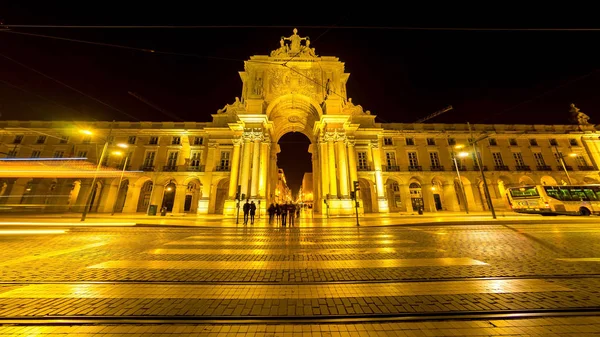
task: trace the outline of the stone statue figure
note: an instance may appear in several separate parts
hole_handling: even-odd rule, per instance
[[[262,95],[263,85],[262,78],[260,77],[256,79],[256,81],[254,89],[254,94],[257,95]]]
[[[569,112],[571,113],[572,119],[580,125],[590,125],[589,121],[590,117],[584,113],[572,103],[570,106],[571,108]]]
[[[235,97],[235,99],[234,103],[230,104],[226,104],[222,109],[218,109],[217,112],[219,114],[227,112],[230,112],[230,108],[232,110],[236,108],[242,107],[242,103],[239,98],[240,97]]]
[[[294,53],[298,53],[300,51],[301,41],[303,40],[307,40],[307,38],[305,37],[301,37],[297,34],[298,30],[294,27],[293,32],[293,34],[289,37],[283,39],[289,41],[290,41],[290,52]]]

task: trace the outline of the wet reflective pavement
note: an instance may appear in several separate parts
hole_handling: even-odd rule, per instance
[[[284,336],[525,335],[590,335],[600,333],[600,245],[600,228],[594,220],[566,217],[543,222],[518,219],[493,223],[443,223],[353,226],[350,218],[333,225],[301,218],[294,227],[281,227],[262,220],[252,226],[206,223],[201,226],[144,226],[114,227],[54,225],[55,233],[34,232],[44,226],[23,226],[20,234],[0,235],[3,253],[0,259],[0,336],[46,335],[149,336],[175,333],[179,336]]]

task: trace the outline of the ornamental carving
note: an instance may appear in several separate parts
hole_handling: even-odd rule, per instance
[[[310,47],[310,39],[308,36],[302,37],[297,34],[299,32],[295,27],[293,30],[293,34],[288,37],[282,36],[279,42],[281,46],[277,49],[272,51],[270,54],[271,57],[296,58],[310,58],[319,57],[316,55],[315,48]]]
[[[360,105],[356,105],[352,102],[352,98],[348,98],[343,109],[343,112],[349,114],[355,115],[359,115],[364,114],[369,115],[372,113],[368,110],[364,111],[362,106]]]
[[[239,110],[244,110],[244,108],[243,104],[240,100],[239,97],[235,97],[235,101],[231,104],[227,104],[222,108],[217,110],[218,115],[219,114],[226,113],[235,113]]]
[[[299,69],[295,67],[281,67],[269,69],[269,91],[268,89],[269,100],[287,94],[301,94],[309,97],[313,99],[318,100],[320,93],[323,90],[318,79],[320,74],[319,69]]]

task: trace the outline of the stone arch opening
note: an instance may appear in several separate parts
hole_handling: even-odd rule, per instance
[[[557,180],[550,176],[542,176],[540,180],[541,185],[557,185]]]
[[[184,183],[184,186],[186,186],[185,198],[184,201],[184,212],[189,213],[198,213],[198,205],[199,201],[202,196],[202,185],[198,177],[188,178]]]
[[[276,188],[281,196],[291,194],[293,202],[302,202],[310,196],[311,202],[313,193],[315,189],[313,178],[313,163],[311,151],[311,143],[309,137],[299,132],[288,132],[279,139],[278,143],[280,151],[277,154],[277,166],[281,171],[278,178]]]
[[[386,196],[388,200],[388,204],[390,212],[399,212],[405,209],[404,208],[402,202],[401,190],[399,181],[391,177],[386,180],[385,186],[386,192]]]
[[[147,212],[148,209],[150,204],[153,187],[153,183],[152,180],[146,180],[148,181],[144,182],[140,189],[140,193],[137,206],[136,209],[137,212]]]
[[[224,178],[218,182],[216,186],[215,201],[215,214],[223,214],[226,198],[227,200],[229,185],[229,180],[228,178]]]
[[[362,205],[365,213],[374,213],[373,199],[372,195],[374,190],[371,187],[371,182],[363,178],[359,178],[359,189],[358,193],[357,198],[362,200]]]
[[[423,210],[424,208],[424,202],[421,184],[417,181],[411,181],[409,184],[409,193],[410,193],[412,209],[415,211]]]
[[[167,212],[172,212],[175,200],[176,191],[177,189],[177,185],[175,180],[171,180],[165,185],[163,194],[163,198],[161,208],[161,210],[166,209]]]

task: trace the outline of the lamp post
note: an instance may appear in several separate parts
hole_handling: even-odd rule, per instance
[[[554,146],[556,153],[556,155],[559,159],[562,167],[565,173],[569,185],[572,185],[572,181],[568,172],[564,159],[566,156],[563,155],[559,152],[557,147],[555,146]],[[578,156],[577,155],[576,153],[571,153],[567,156],[574,157]]]
[[[108,148],[108,138],[104,142],[103,150],[102,150],[96,169],[94,173],[90,190],[88,193],[80,221],[85,221],[92,199],[92,197],[95,191],[95,186],[97,178],[98,173],[100,169]],[[93,132],[89,130],[80,130],[80,133],[87,135],[93,135]],[[109,132],[109,138],[110,136],[110,130]],[[112,127],[111,130],[112,132]]]
[[[463,158],[467,156],[468,156],[468,152],[467,152],[462,151],[457,154],[453,151],[453,159],[459,183],[460,188],[462,193],[465,210],[466,214],[469,214],[468,205],[467,201],[466,194],[462,180],[460,176],[460,171],[458,165],[456,156]],[[456,148],[458,149],[462,149],[462,145],[457,145]]]
[[[471,128],[470,124],[468,123],[469,132],[471,137],[471,139],[469,142],[472,146],[477,163],[481,176],[483,183],[485,196],[488,202],[488,205],[491,211],[493,219],[496,219],[496,215],[495,211],[485,176],[484,172],[483,167],[479,153],[476,147],[477,142],[478,142],[489,137],[488,135],[483,136],[476,140],[473,139]]]
[[[130,154],[129,152],[126,153],[124,161],[123,166],[118,184],[117,195],[114,202],[112,209],[111,215],[114,215],[121,188],[121,184],[123,179],[124,173],[126,169]],[[127,144],[117,144],[117,146],[118,146],[125,149],[129,147]],[[121,151],[114,151],[113,154],[121,156],[124,153]]]

